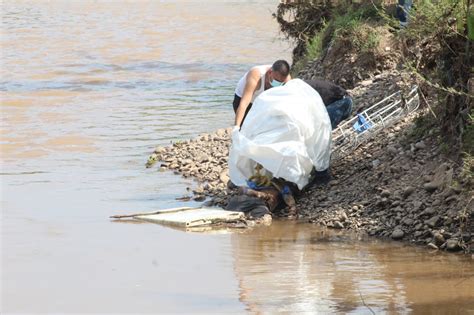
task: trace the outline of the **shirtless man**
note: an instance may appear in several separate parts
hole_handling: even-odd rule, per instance
[[[272,64],[274,65],[268,65],[256,66],[252,68],[240,79],[236,88],[233,104],[235,115],[235,126],[241,127],[246,115],[250,109],[255,98],[264,91],[272,87],[280,86],[291,80],[289,63],[284,60],[278,60]]]

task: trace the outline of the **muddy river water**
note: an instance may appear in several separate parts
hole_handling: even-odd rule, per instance
[[[250,313],[254,314],[377,313],[474,313],[474,267],[471,257],[430,251],[396,243],[379,241],[343,232],[326,231],[309,224],[281,221],[270,226],[232,233],[190,233],[149,223],[109,221],[108,215],[193,204],[176,201],[194,183],[173,174],[144,168],[147,156],[155,147],[231,125],[234,118],[231,105],[235,83],[250,66],[291,57],[290,45],[280,40],[276,23],[270,16],[279,1],[5,1],[1,2],[1,124],[0,128],[1,170],[1,313]]]

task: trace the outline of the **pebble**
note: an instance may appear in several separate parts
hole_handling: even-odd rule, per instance
[[[381,195],[383,197],[389,197],[390,195],[390,191],[385,189],[386,190],[382,190]]]
[[[427,246],[432,249],[438,250],[439,249],[437,245],[436,247],[436,245],[432,243],[428,243]]]
[[[348,220],[348,217],[346,213],[344,212],[343,211],[340,215],[340,221],[344,222]]]
[[[461,250],[458,239],[452,238],[454,239],[451,239],[447,240],[446,245],[446,250],[451,251],[457,251]]]
[[[376,159],[372,161],[372,166],[375,168],[381,164],[380,160]]]
[[[392,232],[391,237],[391,238],[395,240],[399,240],[403,238],[405,233],[400,229],[396,229]]]
[[[437,190],[440,185],[439,183],[433,182],[427,182],[429,183],[425,183],[423,186],[424,189],[429,192],[433,192]]]
[[[415,188],[411,186],[406,187],[403,191],[403,198],[405,198],[405,199],[411,195],[415,190]]]
[[[425,221],[425,224],[432,228],[437,226],[438,222],[439,222],[440,218],[439,216],[435,216],[430,219]]]
[[[421,142],[417,142],[415,145],[415,148],[420,150],[425,149],[426,149],[426,145],[423,141],[419,141]]]
[[[334,221],[333,223],[333,227],[337,229],[341,229],[345,227],[344,226],[340,221]]]

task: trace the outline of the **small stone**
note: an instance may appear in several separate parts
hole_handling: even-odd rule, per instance
[[[428,243],[427,246],[432,249],[438,250],[438,246],[436,246],[436,245],[432,243]]]
[[[421,149],[425,149],[426,148],[426,144],[422,141],[419,142],[418,141],[415,145],[415,148],[421,150]]]
[[[445,240],[444,236],[440,233],[439,232],[435,232],[433,236],[434,240],[434,242],[437,246],[441,246],[445,241]]]
[[[160,154],[166,152],[166,149],[163,147],[159,147],[155,148],[154,152],[157,154]]]
[[[427,182],[429,183],[425,183],[423,186],[425,190],[431,193],[432,192],[436,191],[440,185],[439,183],[435,182]]]
[[[344,222],[348,220],[348,217],[346,213],[344,212],[343,211],[340,215],[339,220],[340,218],[340,221]]]
[[[402,194],[405,199],[412,194],[415,190],[415,188],[411,186],[409,186],[405,188]]]
[[[203,201],[207,198],[206,197],[205,195],[198,195],[194,196],[193,200],[199,202]]]
[[[201,205],[204,207],[211,207],[215,205],[213,200],[209,200],[205,202]]]
[[[432,228],[436,227],[440,219],[440,217],[436,215],[437,216],[435,216],[430,219],[425,221],[424,223],[430,227]]]
[[[454,238],[447,240],[446,245],[446,250],[451,251],[457,251],[461,250],[461,247],[459,243],[458,239]]]
[[[414,220],[410,218],[405,218],[403,221],[404,224],[408,226],[411,226],[414,222]]]
[[[414,200],[416,201],[413,201],[413,210],[417,212],[422,208],[423,204],[423,202],[418,200]]]
[[[389,197],[390,195],[390,191],[385,189],[383,191],[382,189],[381,196],[384,197]]]
[[[225,171],[224,171],[219,174],[219,178],[220,180],[223,184],[227,184],[229,181],[230,180],[226,169]]]
[[[395,240],[399,240],[403,238],[404,236],[404,232],[400,229],[396,229],[392,232],[391,237],[391,238]]]
[[[445,202],[448,203],[450,202],[458,199],[457,196],[453,195],[454,196],[450,196],[445,199]]]
[[[226,130],[224,127],[223,129],[219,129],[216,131],[216,135],[219,137],[224,137],[226,134]]]
[[[334,221],[333,223],[333,227],[337,229],[341,229],[345,227],[344,226],[340,221]]]
[[[380,160],[376,159],[372,161],[372,166],[375,168],[381,164]]]
[[[431,207],[427,207],[422,213],[424,215],[432,215],[436,213],[435,209]]]
[[[361,84],[358,85],[364,86],[368,86],[372,84],[374,82],[371,80],[365,80],[359,83]]]
[[[394,146],[389,146],[388,145],[387,150],[390,154],[395,155],[399,152],[398,151]]]
[[[200,194],[204,193],[204,188],[200,186],[199,186],[194,190],[192,191],[196,194]]]

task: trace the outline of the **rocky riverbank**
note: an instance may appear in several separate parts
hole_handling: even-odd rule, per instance
[[[435,135],[419,138],[413,137],[413,115],[396,123],[346,157],[333,162],[331,168],[332,179],[327,185],[314,187],[302,193],[297,200],[300,219],[336,229],[349,229],[380,237],[411,242],[435,249],[444,249],[452,251],[471,251],[473,247],[473,206],[472,191],[465,191],[459,165],[443,156]],[[228,158],[231,128],[218,130],[214,133],[201,135],[195,139],[174,143],[170,146],[157,148],[149,160],[148,166],[159,160],[159,171],[172,171],[185,177],[193,177],[200,183],[179,200],[206,201],[207,205],[226,206],[230,196],[237,194],[237,190],[228,188]],[[373,103],[398,90],[407,91],[411,85],[411,79],[402,73],[391,71],[358,83],[350,92],[353,96],[356,110]]]

